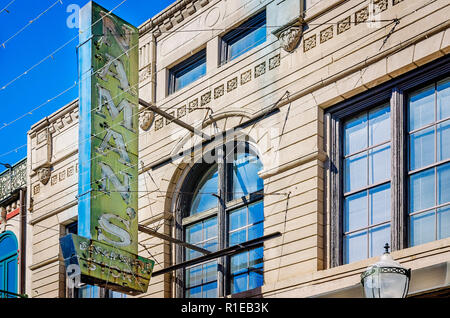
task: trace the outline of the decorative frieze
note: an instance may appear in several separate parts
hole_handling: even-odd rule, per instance
[[[75,171],[75,168],[73,167],[69,167],[67,170],[67,176],[68,178],[74,175]]]
[[[368,20],[369,16],[369,11],[368,7],[366,7],[360,10],[355,13],[355,23],[356,25],[362,23],[366,22]]]
[[[40,184],[36,184],[33,188],[33,195],[36,195],[40,193]]]
[[[266,70],[266,63],[264,60],[264,62],[256,66],[255,67],[255,78],[256,78],[264,74],[265,74]]]
[[[177,110],[177,118],[181,118],[185,116],[186,114],[186,105],[184,105],[180,107]]]
[[[57,184],[58,180],[58,176],[56,175],[55,175],[51,177],[51,186],[53,186]]]
[[[243,85],[251,81],[252,77],[251,72],[252,74],[251,70],[249,70],[241,74],[241,85]]]
[[[403,1],[404,0],[393,0],[393,5],[397,5],[399,3]]]
[[[314,35],[304,40],[304,52],[306,52],[316,47],[316,36],[314,33]]]
[[[320,43],[323,43],[333,38],[333,25],[330,26],[320,32]]]
[[[0,201],[6,198],[14,191],[21,188],[26,186],[26,178],[27,174],[26,159],[12,167],[12,170],[7,170],[3,172],[0,176]]]
[[[374,0],[374,14],[378,14],[388,9],[388,0]]]
[[[59,173],[59,181],[64,181],[66,177],[66,171],[63,171]]]
[[[339,21],[337,24],[337,33],[338,35],[343,33],[351,28],[351,18],[349,15],[348,17],[344,19]]]
[[[278,54],[273,57],[269,59],[269,70],[271,70],[279,66],[280,66],[281,59],[281,55],[279,54]]]
[[[192,100],[189,104],[189,112],[191,112],[197,108],[199,107],[198,100],[199,99],[196,99]]]
[[[211,91],[210,91],[206,93],[201,96],[201,106],[204,106],[211,102]]]
[[[169,125],[172,121],[167,118],[165,120],[166,125]],[[172,111],[169,113],[167,113],[173,117],[175,117],[175,111]]]
[[[214,99],[217,99],[224,95],[225,90],[224,85],[225,84],[223,84],[219,86],[214,89]]]
[[[158,118],[155,122],[155,131],[157,131],[163,128],[164,124],[164,118]]]
[[[230,92],[237,88],[238,84],[238,78],[236,77],[232,79],[227,82],[227,92]]]

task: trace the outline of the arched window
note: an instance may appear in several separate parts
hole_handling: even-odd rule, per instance
[[[234,147],[231,155],[226,153],[229,148],[224,151],[222,168],[217,162],[211,164],[203,163],[196,163],[185,181],[181,191],[183,198],[179,204],[182,216],[180,220],[183,238],[186,242],[199,246],[212,252],[263,236],[263,223],[264,219],[263,206],[263,181],[257,173],[262,169],[262,163],[257,155],[246,142],[243,147]],[[197,265],[185,268],[182,275],[183,285],[183,294],[178,295],[188,298],[207,297],[218,297],[222,295],[238,293],[259,287],[263,284],[263,244],[251,250],[235,255],[220,258]],[[187,261],[203,255],[199,252],[184,247],[182,260]],[[214,156],[220,152],[216,148]]]
[[[15,236],[12,232],[6,232],[0,236],[0,291],[7,291],[14,294],[18,294],[18,245],[17,240]],[[15,298],[15,296],[7,293],[0,292],[0,298]]]

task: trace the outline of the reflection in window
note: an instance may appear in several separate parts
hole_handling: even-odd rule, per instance
[[[343,243],[344,247],[343,256],[344,263],[349,263],[382,254],[384,244],[390,242],[390,224],[391,212],[390,208],[391,196],[390,182],[391,178],[391,134],[390,105],[383,105],[347,120],[344,126],[344,206]]]
[[[168,93],[169,95],[187,86],[202,77],[206,74],[206,50],[204,49],[169,70],[169,80]]]
[[[231,156],[232,162],[225,161],[224,178],[226,178],[226,191],[220,191],[218,182],[219,174],[217,165],[212,165],[200,179],[192,199],[188,215],[183,219],[185,241],[213,252],[218,250],[218,237],[223,234],[227,237],[225,245],[230,246],[242,243],[263,236],[263,223],[264,219],[263,206],[263,181],[257,173],[262,169],[262,165],[257,155],[248,151]],[[263,284],[263,246],[258,246],[254,249],[229,257],[223,257],[228,269],[226,275],[230,279],[224,283],[227,292],[236,293],[259,287]],[[184,296],[192,298],[203,297],[218,297],[218,275],[217,260],[216,260],[185,268]],[[219,200],[215,195],[221,194],[225,204],[225,211],[227,215],[228,226],[219,227],[217,217]],[[199,252],[185,248],[185,260],[191,260],[203,255]]]
[[[266,32],[266,11],[263,11],[256,15],[233,30],[229,32],[222,37],[221,60],[221,65],[236,58],[260,44],[265,42],[267,37]]]
[[[415,246],[450,236],[450,197],[448,189],[450,188],[450,77],[444,80],[412,92],[408,97],[408,121],[409,143],[409,246]]]

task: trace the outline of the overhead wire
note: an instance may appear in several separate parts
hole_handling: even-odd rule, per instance
[[[15,0],[13,0],[7,4],[4,8],[0,10],[0,14],[4,11],[6,11],[8,13],[10,12],[7,10],[9,6],[10,6],[15,2],[17,1]]]
[[[53,8],[56,4],[60,3],[61,5],[63,4],[61,0],[57,0],[49,7],[41,13],[35,18],[29,21],[28,24],[27,24],[1,44],[0,43],[0,47],[6,48],[6,43],[7,43],[11,40],[17,36],[30,26],[30,25],[36,21],[45,14]]]

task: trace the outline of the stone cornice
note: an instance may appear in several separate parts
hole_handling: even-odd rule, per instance
[[[157,38],[161,33],[161,28],[165,30],[165,31],[169,30],[182,21],[186,18],[192,15],[197,11],[198,7],[203,7],[207,5],[211,0],[178,0],[177,2],[170,6],[160,13],[139,26],[139,31],[140,37],[148,33],[153,30],[155,30],[154,34]]]

